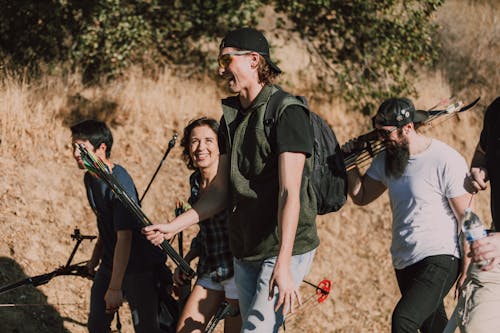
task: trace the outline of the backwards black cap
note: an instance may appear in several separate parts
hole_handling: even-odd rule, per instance
[[[377,125],[384,126],[395,126],[399,128],[406,124],[411,122],[416,123],[420,123],[428,118],[428,113],[420,110],[416,110],[412,102],[406,98],[391,98],[384,101],[380,106],[376,114],[372,119],[373,126]]]
[[[266,61],[276,73],[281,73],[281,69],[277,65],[271,61],[270,56],[269,45],[267,40],[261,32],[253,28],[240,28],[229,32],[221,42],[220,46],[220,50],[226,47],[230,47],[235,48],[242,50],[253,51],[259,53]]]

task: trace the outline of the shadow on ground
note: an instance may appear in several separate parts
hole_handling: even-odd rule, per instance
[[[28,282],[15,288],[10,288],[0,293],[0,332],[5,333],[70,333],[64,327],[64,320],[72,321],[72,318],[62,318],[53,306],[47,303],[47,296]],[[17,282],[25,280],[29,278],[18,263],[10,258],[4,257],[0,257],[0,290]]]

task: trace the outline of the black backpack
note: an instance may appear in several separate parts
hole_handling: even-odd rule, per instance
[[[310,177],[317,201],[317,214],[322,215],[337,211],[345,204],[347,197],[347,177],[345,165],[342,152],[332,128],[319,116],[310,110],[310,118],[313,129],[314,140],[312,161],[313,165],[312,171]],[[308,103],[304,96],[293,96],[279,88],[270,98],[267,105],[264,117],[264,128],[268,141],[271,136],[271,131],[278,117],[278,109],[286,97],[292,97],[297,100],[297,104],[309,110]]]

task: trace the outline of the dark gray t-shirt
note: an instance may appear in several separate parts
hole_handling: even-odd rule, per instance
[[[159,248],[152,245],[141,233],[141,223],[119,199],[107,184],[102,180],[93,176],[87,172],[84,177],[84,183],[86,188],[88,200],[97,218],[97,223],[99,234],[103,243],[103,253],[101,264],[111,270],[113,262],[114,250],[116,243],[116,232],[122,230],[132,230],[132,246],[126,273],[138,272],[152,269],[157,265],[165,262],[166,257]],[[136,189],[132,179],[125,169],[119,165],[115,164],[112,171],[113,175],[133,201],[138,202],[138,197]]]
[[[285,152],[297,152],[304,153],[308,157],[312,154],[313,148],[313,137],[312,128],[309,120],[308,111],[297,105],[292,105],[284,109],[275,126],[275,135],[271,131],[270,143],[277,154]],[[228,150],[225,144],[226,140],[224,139],[225,133],[225,126],[220,126],[219,135],[219,146],[220,154],[226,154]],[[238,125],[242,121],[241,111],[234,122],[229,125],[231,133],[228,135],[234,136],[234,132]]]

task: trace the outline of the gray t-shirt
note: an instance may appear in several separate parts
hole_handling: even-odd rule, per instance
[[[367,172],[368,177],[381,182],[388,188],[393,219],[391,252],[393,260],[393,264],[396,269],[402,269],[419,261],[429,256],[438,255],[449,255],[460,256],[458,241],[457,222],[448,200],[466,194],[463,184],[468,170],[465,159],[456,151],[441,141],[433,139],[430,145],[424,152],[410,156],[408,165],[402,177],[396,179],[385,175],[385,152],[376,156]]]

